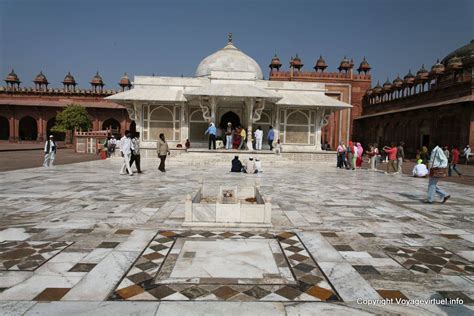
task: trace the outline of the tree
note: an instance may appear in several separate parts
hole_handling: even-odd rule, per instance
[[[78,104],[68,104],[65,109],[56,116],[56,123],[51,130],[55,132],[62,132],[73,131],[78,129],[82,129],[86,130],[90,128],[91,124],[87,110],[82,106]]]

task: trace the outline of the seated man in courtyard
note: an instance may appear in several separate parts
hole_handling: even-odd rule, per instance
[[[417,160],[417,164],[414,167],[412,173],[414,177],[427,177],[428,173],[428,170],[422,159],[418,159],[420,160]]]
[[[256,167],[255,162],[253,159],[253,157],[249,157],[249,158],[245,163],[245,165],[243,169],[244,172],[250,174],[254,174],[258,172],[257,168]]]
[[[262,165],[262,163],[260,159],[258,158],[255,159],[255,164],[257,172],[259,173],[263,172]]]
[[[235,156],[232,162],[231,172],[242,172],[242,163],[240,161],[238,156]]]

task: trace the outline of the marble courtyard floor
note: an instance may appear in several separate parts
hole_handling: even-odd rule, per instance
[[[336,314],[369,315],[373,314],[396,315],[466,315],[474,312],[474,187],[456,183],[440,182],[441,186],[453,196],[447,203],[423,204],[428,180],[411,178],[405,175],[389,176],[379,172],[338,170],[332,164],[295,162],[274,156],[263,159],[265,173],[257,175],[230,174],[230,163],[201,163],[182,156],[169,158],[166,174],[158,173],[156,159],[144,159],[142,163],[145,173],[131,177],[119,175],[120,159],[60,165],[50,169],[34,168],[0,173],[0,315],[7,315],[267,315]],[[183,227],[185,196],[196,191],[201,184],[217,188],[223,184],[244,186],[257,182],[262,193],[272,201],[272,228]],[[421,300],[457,299],[464,304],[424,304]],[[395,304],[395,299],[410,300],[418,305]],[[383,299],[393,299],[393,305],[383,300],[377,305],[369,305]]]

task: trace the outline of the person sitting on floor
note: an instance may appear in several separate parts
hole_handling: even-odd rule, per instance
[[[417,160],[417,164],[415,165],[413,170],[412,173],[414,177],[427,177],[428,173],[428,170],[422,159],[418,159],[420,160]]]
[[[258,172],[258,171],[256,168],[255,162],[253,159],[253,157],[249,157],[249,158],[245,163],[245,165],[243,169],[244,172],[250,174],[254,174]]]
[[[241,161],[240,161],[238,156],[235,156],[233,160],[232,161],[232,165],[231,172],[242,172],[242,168],[243,168]]]
[[[259,158],[256,158],[255,160],[255,164],[257,172],[259,173],[263,172],[262,165],[262,163]]]

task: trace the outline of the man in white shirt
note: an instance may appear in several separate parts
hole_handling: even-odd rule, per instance
[[[140,165],[140,147],[139,136],[139,132],[135,132],[135,134],[133,138],[131,140],[133,148],[133,150],[131,154],[130,166],[132,166],[134,162],[135,162],[138,174],[142,173]]]
[[[470,145],[466,145],[466,147],[464,149],[463,153],[465,157],[465,164],[468,164],[469,163],[469,159],[471,152],[471,150]]]
[[[252,174],[257,173],[255,162],[253,159],[253,157],[248,157],[250,158],[246,161],[243,169],[245,173],[247,173]]]
[[[43,167],[52,167],[54,161],[57,148],[53,135],[50,135],[48,140],[45,143],[44,151],[45,155],[44,160]]]
[[[413,169],[412,174],[415,177],[426,177],[428,174],[428,170],[425,164],[424,165],[422,159],[419,159]]]
[[[259,158],[256,158],[255,161],[255,166],[258,173],[259,173],[263,172],[262,165],[262,163]]]
[[[131,137],[129,130],[125,131],[125,135],[121,138],[120,150],[124,159],[121,170],[120,174],[125,176],[125,169],[126,169],[129,175],[133,177],[133,173],[130,166],[130,162],[132,150],[134,150],[131,140],[130,135]]]
[[[256,142],[256,150],[261,150],[262,148],[263,135],[263,131],[259,125],[254,133],[255,138]]]

